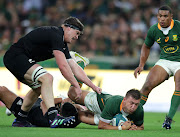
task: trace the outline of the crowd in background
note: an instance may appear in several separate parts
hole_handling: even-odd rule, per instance
[[[158,9],[161,5],[168,4],[173,10],[174,19],[180,20],[180,5],[178,0],[0,0],[0,55],[3,56],[5,51],[8,49],[11,44],[15,42],[21,37],[35,28],[41,26],[60,26],[67,17],[71,16],[78,17],[85,26],[84,34],[80,38],[79,40],[75,42],[70,46],[70,50],[74,50],[88,57],[95,56],[116,56],[135,57],[139,55],[141,47],[143,43],[149,27],[158,22],[156,17]],[[157,53],[159,50],[156,44],[153,49]]]

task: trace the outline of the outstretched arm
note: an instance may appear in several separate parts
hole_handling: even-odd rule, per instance
[[[66,80],[70,82],[70,84],[74,86],[75,87],[76,97],[77,98],[79,98],[81,96],[82,92],[77,81],[74,76],[72,71],[69,65],[68,64],[66,59],[64,53],[58,50],[54,50],[53,52],[56,60],[56,62],[62,74]]]
[[[123,125],[118,127],[119,126],[113,126],[108,123],[102,122],[104,121],[99,120],[99,124],[98,127],[99,129],[103,129],[116,130],[128,130],[131,126],[131,122],[129,121],[124,122]]]
[[[87,85],[88,86],[92,88],[95,92],[100,93],[101,93],[101,88],[98,87],[93,84],[92,82],[87,76],[82,68],[72,59],[71,59],[69,60],[68,61],[68,62],[73,72],[77,79],[81,81]]]

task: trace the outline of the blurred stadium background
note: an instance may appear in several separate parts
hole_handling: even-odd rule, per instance
[[[157,22],[156,16],[158,9],[161,5],[168,4],[173,9],[174,19],[180,20],[180,4],[179,0],[0,0],[0,65],[2,74],[0,80],[1,85],[7,86],[18,94],[23,96],[26,89],[22,88],[20,83],[13,78],[10,73],[5,71],[2,59],[4,54],[9,47],[21,37],[35,28],[41,26],[49,25],[54,26],[59,26],[62,24],[63,20],[70,16],[74,16],[80,19],[85,26],[84,34],[80,38],[79,40],[69,46],[69,49],[76,51],[90,59],[91,64],[87,66],[86,70],[93,70],[91,71],[86,73],[99,85],[103,78],[107,80],[101,86],[106,89],[109,84],[109,88],[114,87],[114,91],[122,89],[126,92],[128,88],[133,87],[140,89],[148,72],[144,72],[137,82],[133,77],[133,71],[120,71],[123,70],[133,70],[138,66],[141,47],[146,36],[148,28]],[[169,82],[152,91],[152,102],[150,101],[149,106],[153,105],[153,109],[160,101],[166,109],[161,110],[167,112],[174,89],[174,83],[172,78]],[[149,70],[159,58],[159,47],[155,42],[153,47],[152,47],[150,56],[144,69]],[[44,67],[49,68],[57,68],[56,64],[54,59],[39,63]],[[113,75],[115,73],[122,81],[118,88],[118,83],[113,81],[118,81],[118,78]],[[164,94],[165,98],[159,100],[158,95],[160,96],[160,94]],[[62,91],[61,87],[65,86],[57,84],[59,86],[55,89]],[[50,70],[52,73],[59,72],[56,70]],[[99,78],[97,75],[103,71]],[[67,85],[65,89],[67,93],[68,85]],[[151,111],[156,111],[154,110],[148,109]],[[137,87],[133,85],[138,85]],[[155,92],[156,90],[160,92]]]

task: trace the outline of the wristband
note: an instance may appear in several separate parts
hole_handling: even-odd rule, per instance
[[[122,130],[121,124],[119,127],[118,125],[118,130]]]

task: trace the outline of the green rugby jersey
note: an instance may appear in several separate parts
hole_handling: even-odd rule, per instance
[[[116,95],[114,96],[109,94],[105,94],[101,93],[100,96],[98,93],[97,96],[97,100],[100,108],[102,112],[101,115],[102,118],[110,120],[114,118],[113,117],[117,114],[120,113],[122,114],[121,109],[122,111],[122,102],[124,97],[120,96],[121,95]],[[127,116],[126,117],[133,122],[134,122],[135,125],[140,126],[143,124],[144,120],[144,111],[142,105],[140,104],[137,109],[134,113]]]
[[[155,41],[159,44],[161,52],[160,53],[160,59],[164,59],[172,61],[176,61],[180,62],[180,48],[179,50],[180,42],[180,22],[176,20],[172,20],[171,22],[170,29],[167,35],[166,34],[165,36],[161,30],[161,26],[157,22],[155,25],[151,26],[149,30],[148,31],[147,36],[145,40],[145,44],[149,47],[151,47],[154,43]]]

